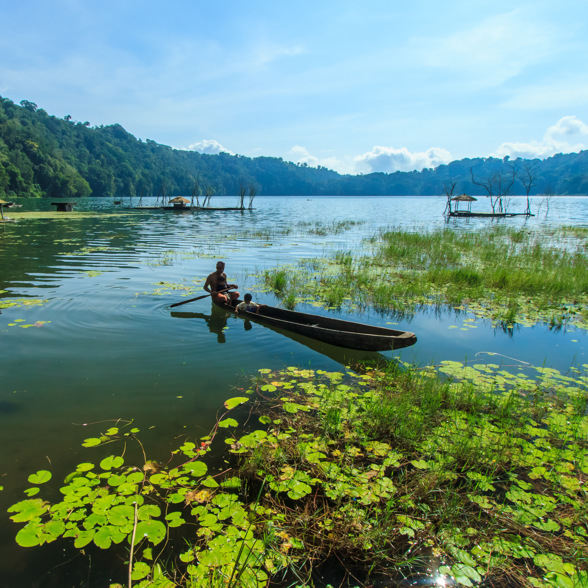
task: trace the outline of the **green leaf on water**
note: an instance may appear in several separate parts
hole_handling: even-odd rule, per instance
[[[238,406],[243,404],[249,400],[249,398],[245,397],[234,397],[225,401],[224,405],[227,410],[231,410],[237,407]]]
[[[461,564],[456,564],[451,567],[451,573],[457,583],[469,587],[474,586],[473,582],[477,583],[481,582],[482,578],[479,574],[473,567]]]
[[[84,547],[90,543],[94,539],[95,529],[90,529],[88,530],[80,531],[76,537],[74,543],[75,547],[79,549]]]
[[[207,473],[208,467],[204,462],[196,461],[185,463],[182,467],[183,470],[193,476],[197,477],[202,476]]]
[[[178,527],[185,523],[186,521],[181,517],[181,513],[179,512],[173,512],[169,514],[165,517],[168,522],[169,523],[167,523],[169,527]]]
[[[22,547],[31,547],[39,545],[43,542],[41,538],[43,526],[36,522],[29,522],[24,528],[20,529],[16,536],[16,543]]]
[[[83,472],[91,470],[95,467],[95,465],[91,463],[87,462],[86,463],[78,464],[76,468],[77,473],[78,472]]]
[[[194,560],[195,559],[195,555],[193,551],[194,550],[189,550],[188,552],[182,553],[179,557],[182,562],[187,563]]]
[[[96,546],[102,549],[107,549],[111,546],[112,542],[112,538],[111,529],[109,526],[103,526],[97,530],[94,534],[93,540]]]
[[[126,476],[125,475],[121,475],[113,474],[108,477],[108,484],[111,486],[119,486],[123,484],[126,480]]]
[[[103,441],[99,438],[87,438],[82,444],[82,446],[87,447],[92,447],[100,445]]]
[[[219,422],[219,427],[223,428],[234,427],[238,426],[238,422],[234,419],[230,418],[228,418]]]
[[[259,442],[267,437],[267,432],[262,430],[256,430],[244,436],[239,439],[239,442],[242,446],[252,448],[256,447],[259,443]]]
[[[166,536],[166,526],[161,521],[150,520],[146,521],[142,521],[137,524],[136,535],[137,540],[143,537],[155,545],[159,544]]]
[[[52,537],[53,540],[60,536],[64,533],[66,528],[64,521],[52,520],[45,524],[44,531]]]
[[[134,509],[129,505],[116,505],[110,509],[107,513],[108,521],[113,525],[122,526],[133,521],[134,517]]]
[[[32,487],[25,490],[24,491],[25,494],[30,497],[35,495],[39,493],[40,492],[40,488],[36,487]]]
[[[104,470],[110,470],[114,468],[118,468],[122,466],[124,462],[123,458],[119,456],[112,456],[112,455],[103,459],[100,463],[100,467]]]
[[[17,513],[10,517],[14,522],[28,522],[43,515],[48,510],[48,506],[42,499],[29,499],[17,503],[9,508],[7,512],[12,512]]]
[[[159,506],[155,505],[142,505],[138,510],[138,520],[147,520],[153,517],[155,518],[161,516],[161,510]]]
[[[219,486],[219,484],[210,475],[200,483],[202,484],[202,485],[209,488],[215,488]]]
[[[150,567],[146,563],[142,562],[135,562],[133,565],[133,569],[131,575],[131,580],[139,580],[146,577],[150,572]]]
[[[28,478],[28,482],[35,484],[42,484],[47,482],[51,479],[52,475],[50,471],[44,470],[40,470],[34,474],[31,474]]]

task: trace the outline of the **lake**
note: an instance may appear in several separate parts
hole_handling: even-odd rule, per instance
[[[0,446],[0,512],[0,586],[104,586],[104,575],[99,565],[64,565],[76,552],[62,545],[22,550],[13,540],[20,527],[7,520],[6,508],[22,498],[29,474],[45,468],[54,472],[53,486],[79,462],[95,459],[94,450],[81,447],[84,438],[95,436],[119,419],[134,420],[149,457],[165,461],[180,438],[196,439],[209,432],[224,401],[246,386],[260,368],[276,369],[292,365],[335,371],[371,355],[291,337],[254,323],[249,330],[241,319],[212,308],[208,298],[170,310],[170,304],[204,293],[201,286],[219,258],[225,261],[229,282],[237,282],[241,293],[252,291],[256,301],[276,305],[275,296],[259,291],[258,276],[264,269],[358,247],[363,239],[386,227],[420,231],[445,226],[472,232],[493,222],[530,228],[548,225],[588,226],[588,197],[563,197],[550,200],[548,215],[542,198],[532,198],[532,210],[541,209],[537,216],[502,219],[453,219],[446,224],[443,197],[255,197],[253,210],[186,212],[129,209],[138,199],[115,205],[111,199],[77,201],[74,211],[92,213],[78,216],[67,212],[0,224],[0,301],[18,301],[0,313]],[[423,366],[448,359],[462,361],[493,353],[492,362],[542,364],[564,371],[572,365],[586,363],[587,333],[576,330],[551,331],[543,326],[515,328],[513,333],[495,329],[488,322],[477,320],[474,329],[463,322],[470,315],[425,311],[405,320],[370,312],[352,314],[302,305],[296,309],[326,314],[413,331],[419,339],[415,347],[383,354]],[[18,200],[19,211],[51,211],[51,201]],[[236,197],[213,200],[214,206],[235,206]],[[523,211],[525,199],[513,199],[511,209]]]

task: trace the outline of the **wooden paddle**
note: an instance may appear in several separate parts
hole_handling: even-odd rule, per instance
[[[176,307],[190,302],[200,300],[212,295],[213,293],[209,293],[207,294],[193,298],[183,301],[175,303],[170,305],[170,308]],[[214,293],[220,293],[226,292],[235,288],[227,288],[227,289],[220,291]]]

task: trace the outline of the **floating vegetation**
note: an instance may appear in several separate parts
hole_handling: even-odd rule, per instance
[[[358,225],[365,224],[365,221],[347,219],[340,221],[334,221],[328,224],[318,221],[300,221],[297,225],[298,227],[303,229],[305,233],[323,236],[339,234],[348,230]]]
[[[48,469],[31,474],[27,498],[9,508],[13,522],[25,523],[15,538],[25,548],[68,537],[80,551],[91,543],[100,548],[125,552],[130,584],[140,587],[263,587],[273,579],[287,579],[290,586],[313,586],[313,572],[330,559],[339,561],[339,577],[363,586],[384,579],[418,578],[431,584],[471,586],[588,587],[588,364],[570,370],[569,376],[543,367],[508,370],[496,364],[447,362],[425,369],[391,366],[387,372],[371,371],[364,375],[289,368],[278,371],[262,370],[247,395],[229,399],[210,436],[182,442],[168,465],[147,459],[133,423],[117,422],[82,444],[102,450],[111,443],[123,443],[115,454],[79,464],[59,489],[64,498],[52,503],[37,496],[52,479]],[[232,459],[224,472],[213,475],[206,460],[223,442]],[[139,443],[143,462],[129,463],[127,444]],[[259,426],[244,410],[254,400]],[[246,430],[238,423],[241,418],[250,424]]]
[[[0,309],[12,308],[16,308],[31,307],[42,305],[49,301],[45,299],[23,298],[10,299],[12,298],[0,298]]]
[[[34,327],[39,328],[46,324],[50,323],[52,321],[37,321],[31,324],[27,324],[24,319],[15,319],[12,323],[8,323],[8,326],[18,326],[22,328],[27,328]]]
[[[494,227],[477,232],[466,233],[445,229],[428,232],[387,231],[377,235],[366,242],[371,250],[369,254],[361,255],[355,252],[335,252],[331,257],[300,261],[297,265],[266,270],[261,277],[267,287],[275,289],[274,282],[278,273],[288,271],[288,285],[279,292],[285,297],[291,294],[298,299],[311,298],[327,306],[340,306],[350,299],[359,307],[373,307],[381,311],[409,315],[426,306],[470,311],[480,318],[487,318],[495,325],[510,327],[516,324],[529,326],[542,322],[556,328],[572,325],[588,330],[588,290],[587,257],[588,231],[576,227],[572,232],[569,228],[533,231]]]
[[[152,267],[165,266],[173,266],[175,262],[181,260],[205,257],[196,251],[188,252],[181,252],[173,249],[167,251],[161,252],[157,257],[152,260],[148,260],[147,264]]]
[[[203,282],[203,279],[195,279],[190,282],[177,283],[171,282],[161,281],[154,284],[157,287],[151,292],[146,292],[136,293],[136,296],[142,295],[155,296],[164,296],[171,292],[184,291],[186,294],[192,292],[197,284]]]

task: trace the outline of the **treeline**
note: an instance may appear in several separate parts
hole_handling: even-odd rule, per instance
[[[160,195],[173,196],[212,193],[219,195],[238,195],[242,187],[254,187],[257,194],[272,195],[438,195],[444,193],[449,183],[457,193],[466,192],[473,195],[487,195],[487,188],[495,174],[506,177],[514,173],[514,180],[509,188],[509,194],[526,194],[525,171],[532,171],[531,194],[588,194],[588,151],[564,155],[560,154],[546,160],[466,159],[419,172],[374,173],[363,175],[342,175],[323,167],[315,168],[272,157],[251,158],[223,153],[216,155],[173,149],[150,140],[137,139],[118,124],[91,127],[89,122],[75,122],[68,116],[61,118],[50,115],[32,102],[24,100],[18,105],[6,98],[0,97],[0,197],[114,197]]]

